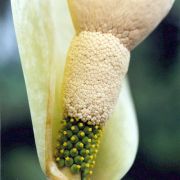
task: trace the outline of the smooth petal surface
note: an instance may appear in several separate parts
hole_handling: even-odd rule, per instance
[[[51,73],[57,74],[58,78],[58,88],[61,89],[61,84],[63,76],[65,59],[68,47],[73,35],[73,28],[71,25],[71,20],[67,13],[67,5],[65,0],[61,1],[48,1],[34,0],[30,1],[24,0],[11,0],[15,28],[18,44],[26,85],[32,120],[36,144],[40,163],[43,169],[45,169],[45,130],[47,117],[48,99],[50,87],[50,78],[52,77]],[[59,111],[59,116],[61,116],[61,111]],[[58,107],[60,109],[59,104]],[[54,69],[52,68],[57,67]]]
[[[45,1],[35,0],[30,1],[24,0],[13,0],[12,5],[13,15],[18,44],[26,85],[32,119],[35,138],[38,154],[42,168],[45,170],[45,154],[49,149],[45,149],[46,145],[46,134],[47,120],[50,113],[53,120],[53,133],[52,138],[54,148],[56,142],[57,132],[60,127],[59,123],[62,117],[61,88],[63,77],[65,59],[69,45],[74,33],[66,1],[64,0]],[[126,173],[132,164],[136,153],[138,141],[136,118],[127,85],[124,83],[117,107],[112,117],[108,122],[106,126],[105,131],[97,158],[93,179],[118,179]],[[53,111],[49,111],[49,104],[54,104],[50,107],[54,107]]]

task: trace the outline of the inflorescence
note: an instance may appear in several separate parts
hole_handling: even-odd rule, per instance
[[[58,142],[56,148],[55,159],[57,163],[59,168],[68,167],[70,168],[71,172],[75,174],[80,173],[81,173],[83,179],[90,176],[92,174],[92,170],[95,164],[95,159],[97,154],[100,141],[100,138],[102,134],[102,126],[100,125],[92,125],[91,121],[87,122],[84,122],[79,119],[69,117],[62,121],[63,124],[61,129],[59,132]]]

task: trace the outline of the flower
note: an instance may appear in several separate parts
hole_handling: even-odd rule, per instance
[[[53,159],[54,150],[57,146],[58,129],[62,129],[62,124],[60,123],[63,119],[62,94],[62,87],[64,72],[64,67],[68,48],[75,32],[72,24],[67,5],[66,0],[42,1],[34,0],[30,1],[12,0],[12,4],[13,16],[18,44],[26,85],[31,114],[37,150],[40,163],[43,170],[49,178],[54,180],[63,179],[82,179],[78,174],[72,174],[67,168],[63,169],[58,169],[54,157]],[[121,93],[118,102],[110,119],[106,124],[97,156],[95,166],[93,170],[92,179],[117,179],[122,178],[132,165],[136,154],[138,143],[138,133],[135,112],[129,90],[127,79],[123,83]],[[149,33],[157,24],[164,15],[169,10],[170,6],[167,5],[156,20],[156,18],[152,18],[152,26],[148,26],[145,32],[143,27],[139,34],[133,31],[134,35],[132,46],[128,44],[127,47],[133,47]],[[66,162],[62,162],[68,165],[73,163],[71,157],[66,157]],[[71,166],[72,171],[78,171],[79,166]],[[81,161],[83,157],[78,157],[76,161]],[[76,140],[75,135],[72,141]],[[78,144],[77,148],[83,145]],[[155,16],[147,16],[151,17]]]

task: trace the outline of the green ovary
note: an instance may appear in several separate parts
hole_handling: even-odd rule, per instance
[[[91,121],[87,122],[84,122],[79,119],[71,117],[67,117],[62,123],[63,123],[62,129],[60,130],[59,135],[57,146],[56,145],[55,159],[59,168],[63,168],[66,167],[70,168],[71,172],[75,174],[77,173],[81,173],[82,177],[82,179],[89,177],[92,173],[93,168],[95,164],[95,161],[100,141],[100,138],[102,134],[102,125],[92,125]]]

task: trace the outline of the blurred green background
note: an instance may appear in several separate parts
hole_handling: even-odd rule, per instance
[[[128,73],[133,97],[137,113],[140,133],[140,143],[136,159],[131,169],[123,179],[126,180],[145,179],[156,180],[180,180],[180,42],[180,1],[176,1],[170,13],[152,34],[139,46],[132,52],[130,68]],[[2,180],[46,180],[39,165],[35,148],[31,120],[22,70],[20,62],[14,30],[10,5],[9,1],[1,1],[0,4],[0,108],[2,124],[1,134],[2,136],[2,165]]]

